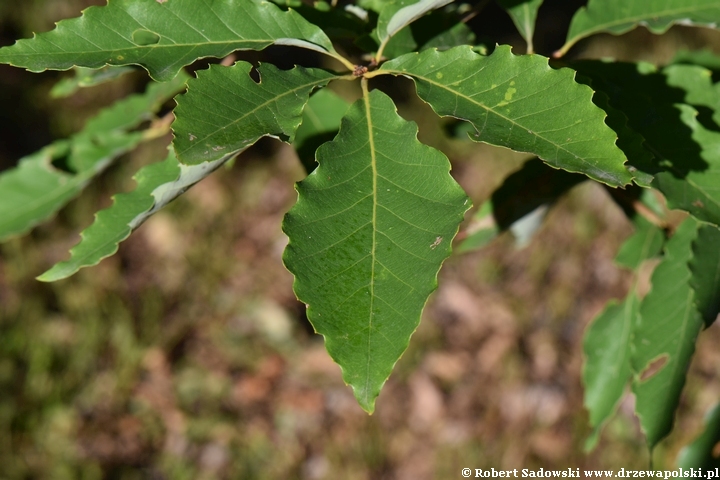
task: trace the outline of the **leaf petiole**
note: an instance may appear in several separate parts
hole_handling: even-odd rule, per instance
[[[322,52],[324,53],[332,58],[333,58],[343,64],[348,70],[352,71],[355,69],[355,65],[350,61],[341,55],[337,53],[333,52]]]

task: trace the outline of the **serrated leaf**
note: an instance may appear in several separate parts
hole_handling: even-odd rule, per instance
[[[662,151],[693,151],[688,144],[689,129],[679,122],[679,113],[673,105],[684,102],[685,93],[682,89],[669,87],[667,78],[652,65],[640,63],[635,64],[616,62],[590,61],[578,61],[571,64],[584,78],[590,79],[592,88],[609,96],[609,105],[626,116],[628,120],[627,125],[631,130],[643,136],[647,147],[656,157],[660,157]],[[646,168],[645,173],[652,175],[664,169],[657,165],[655,157],[649,166],[640,162],[635,167]],[[600,105],[604,107],[604,96],[594,97],[601,100]]]
[[[58,141],[36,153],[20,160],[18,166],[0,174],[0,241],[25,232],[53,215],[69,201],[81,192],[90,180],[101,172],[117,157],[133,149],[147,137],[144,133],[129,131],[151,117],[152,112],[156,110],[183,86],[186,77],[179,76],[171,82],[161,84],[152,82],[144,94],[133,95],[112,105],[87,122],[85,129],[68,140]],[[68,171],[58,169],[52,164],[63,159]]]
[[[113,254],[117,251],[119,243],[127,238],[133,230],[145,219],[144,215],[152,209],[155,202],[152,192],[159,186],[173,181],[178,178],[180,171],[177,161],[172,152],[165,161],[149,165],[138,171],[134,178],[137,182],[136,189],[130,193],[119,194],[114,197],[114,204],[109,208],[98,212],[94,223],[82,233],[82,241],[71,250],[71,259],[57,264],[40,276],[37,280],[49,282],[63,279],[73,274],[82,267],[95,265],[104,258]]]
[[[687,65],[672,65],[661,71],[670,88],[684,93],[683,101],[693,106],[674,103],[675,115],[666,115],[662,122],[667,124],[667,130],[662,128],[655,132],[652,145],[668,161],[664,166],[666,171],[657,173],[653,185],[665,194],[670,208],[678,208],[688,211],[698,218],[719,225],[720,221],[720,189],[715,178],[720,174],[720,159],[716,153],[720,147],[720,135],[717,131],[717,123],[720,119],[720,84],[713,84],[711,80],[712,73],[705,68]],[[670,127],[678,139],[669,139],[661,137],[670,133]],[[670,124],[676,121],[679,125]]]
[[[384,57],[393,58],[412,52],[435,48],[439,50],[445,50],[462,45],[471,45],[475,43],[476,38],[474,33],[465,23],[461,22],[460,16],[455,11],[444,9],[431,12],[418,19],[407,28],[401,30],[388,39],[382,53]],[[381,41],[378,37],[378,28],[373,33],[373,38],[379,45]]]
[[[720,404],[716,404],[706,415],[704,421],[704,430],[696,438],[693,442],[682,449],[677,460],[677,467],[686,469],[697,468],[711,469],[720,467],[720,459],[714,453],[717,443],[720,442]]]
[[[302,113],[302,122],[296,132],[293,144],[301,161],[309,174],[316,167],[315,152],[321,144],[331,140],[339,129],[342,119],[350,105],[350,103],[327,88],[325,88],[313,94],[310,98]]]
[[[66,156],[70,150],[70,141],[58,141],[33,154],[21,159],[16,167],[0,174],[0,242],[23,233],[51,216],[78,193],[91,177],[75,175],[56,169],[52,165],[52,161]]]
[[[682,89],[686,92],[684,102],[689,104],[698,109],[706,107],[712,111],[711,115],[715,123],[720,123],[720,83],[716,84],[712,84],[712,71],[700,66],[692,65],[671,65],[663,69],[663,73],[667,79],[668,86]]]
[[[337,131],[340,127],[341,121],[350,105],[350,102],[341,97],[329,89],[323,89],[318,91],[311,96],[302,113],[302,121],[295,134],[294,145],[299,149],[309,139],[315,136]]]
[[[571,22],[565,45],[558,52],[558,56],[564,55],[575,43],[581,39],[597,33],[605,32],[617,35],[624,33],[640,25],[647,27],[652,32],[658,34],[663,33],[675,24],[715,27],[720,21],[720,0],[666,0],[658,1],[636,0],[590,0],[586,7],[581,7],[574,16]]]
[[[64,78],[54,85],[50,93],[51,97],[56,98],[64,98],[76,93],[79,89],[96,86],[116,79],[135,70],[131,67],[111,67],[109,66],[97,69],[93,69],[80,67],[74,67],[74,75],[68,78]]]
[[[274,136],[292,143],[304,107],[313,89],[324,86],[336,76],[324,70],[299,67],[284,71],[270,64],[263,64],[257,70],[261,80],[257,84],[250,76],[252,65],[246,62],[239,62],[230,67],[215,65],[206,70],[198,72],[198,77],[189,81],[187,93],[177,98],[176,117],[173,127],[175,138],[173,144],[180,162],[191,165],[232,157],[258,140],[261,136]]]
[[[644,146],[645,140],[640,134],[630,128],[627,116],[621,111],[612,107],[609,103],[609,98],[602,92],[595,92],[593,99],[594,103],[604,110],[607,113],[606,124],[618,134],[617,146],[626,154],[628,169],[633,176],[633,181],[638,185],[644,187],[649,188],[653,180],[653,176],[646,172],[653,171],[653,163],[654,157]]]
[[[134,177],[137,183],[135,190],[115,195],[113,206],[97,213],[95,222],[81,234],[81,242],[71,249],[71,258],[57,264],[40,276],[37,280],[49,282],[69,277],[82,268],[98,264],[101,260],[117,252],[119,243],[123,241],[148,218],[160,210],[192,186],[212,173],[224,163],[225,159],[193,166],[180,165],[172,149],[164,161],[148,165],[139,170]]]
[[[653,184],[666,196],[669,207],[682,209],[689,212],[697,218],[720,225],[720,185],[717,181],[720,171],[720,158],[717,154],[720,148],[720,133],[705,128],[698,120],[698,112],[693,108],[687,105],[677,105],[682,123],[691,129],[691,140],[701,148],[699,159],[702,163],[691,170],[687,168],[687,158],[683,158],[682,152],[672,152],[673,166],[667,171],[656,174]]]
[[[696,339],[703,325],[703,319],[696,307],[695,294],[689,283],[691,277],[688,262],[692,256],[692,243],[697,236],[698,222],[689,216],[678,228],[665,247],[663,260],[655,269],[651,278],[652,288],[641,303],[639,319],[635,333],[634,350],[632,357],[632,364],[635,375],[632,388],[636,398],[636,411],[648,444],[651,449],[671,431],[675,413],[685,381],[686,374],[695,346]]]
[[[291,10],[284,12],[273,3],[254,0],[207,0],[200,6],[196,0],[172,0],[163,2],[144,0],[113,0],[107,6],[93,7],[84,10],[81,17],[59,22],[55,30],[35,36],[31,39],[20,40],[11,46],[0,48],[0,63],[7,63],[36,72],[47,70],[66,70],[74,66],[96,68],[108,65],[143,65],[154,79],[164,82],[174,78],[181,68],[200,58],[225,56],[235,50],[260,50],[272,44],[298,46],[337,56],[330,41],[321,29],[309,23],[296,12]]]
[[[377,34],[378,38],[381,43],[386,42],[388,38],[393,36],[401,30],[427,13],[450,3],[454,0],[393,0],[390,2],[386,2],[379,14],[377,29]]]
[[[353,41],[360,35],[368,34],[371,30],[366,11],[353,5],[347,5],[343,8],[331,8],[327,10],[315,8],[320,4],[316,3],[314,8],[307,5],[293,6],[293,9],[311,23],[319,27],[333,40],[342,39]]]
[[[533,38],[538,10],[543,2],[543,0],[497,0],[500,5],[506,10],[511,17],[516,27],[527,43],[527,53],[534,53]]]
[[[375,399],[417,326],[428,295],[436,288],[438,269],[450,252],[450,246],[470,201],[449,174],[450,163],[442,153],[417,141],[417,126],[399,117],[391,99],[381,92],[365,90],[364,97],[352,105],[335,140],[322,146],[317,153],[319,167],[297,186],[298,202],[285,217],[284,230],[290,239],[284,257],[285,265],[295,276],[294,289],[299,299],[308,304],[308,317],[317,332],[325,337],[327,351],[342,368],[344,381],[351,386],[360,405],[368,412],[373,412]]]
[[[443,52],[430,50],[417,54],[409,54],[385,63],[379,71],[412,77],[416,84],[418,93],[438,114],[470,121],[476,129],[475,140],[534,154],[553,167],[584,174],[596,180],[615,186],[627,184],[632,178],[624,165],[626,155],[615,145],[616,135],[604,122],[605,113],[592,103],[592,89],[574,82],[574,72],[568,69],[552,70],[546,58],[536,55],[514,56],[509,46],[498,46],[490,56],[480,56],[467,47],[459,47]]]
[[[700,67],[683,65],[675,65],[660,71],[646,64],[632,64],[593,62],[575,62],[573,66],[592,79],[592,87],[607,93],[613,107],[621,110],[628,118],[628,126],[646,139],[644,145],[656,156],[650,165],[634,164],[640,169],[646,169],[646,173],[654,176],[653,186],[657,188],[666,196],[669,206],[686,210],[698,218],[716,224],[720,223],[720,190],[715,179],[720,172],[720,158],[716,153],[720,147],[720,135],[714,120],[718,116],[715,109],[718,88],[710,82],[710,72]],[[698,103],[691,106],[685,103],[693,101]]]
[[[621,301],[611,300],[602,312],[593,320],[584,336],[583,347],[585,358],[583,368],[584,404],[589,413],[591,426],[593,431],[586,441],[585,449],[590,450],[595,447],[604,425],[613,414],[633,373],[631,358],[631,353],[634,346],[634,332],[639,313],[640,301],[633,285],[627,297]],[[640,216],[636,216],[632,219],[636,230],[622,245],[614,261],[619,265],[634,270],[638,268],[642,262],[659,254],[662,248],[665,238],[662,230]]]
[[[698,234],[692,245],[692,257],[689,263],[691,274],[690,285],[695,291],[697,307],[703,317],[706,326],[710,326],[720,313],[720,229],[712,225],[705,225],[699,228]]]

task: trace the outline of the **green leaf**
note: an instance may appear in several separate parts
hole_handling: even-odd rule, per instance
[[[551,70],[546,58],[536,55],[514,56],[509,46],[498,46],[490,56],[480,56],[467,47],[459,47],[443,52],[428,50],[418,54],[409,54],[385,63],[378,72],[409,76],[414,79],[419,96],[431,105],[438,114],[466,120],[472,123],[476,129],[475,140],[534,154],[553,167],[584,174],[596,180],[615,186],[627,184],[632,178],[624,165],[626,155],[614,144],[618,136],[604,123],[605,113],[592,103],[593,92],[590,88],[574,82],[574,72],[568,69]]]
[[[75,273],[81,268],[98,264],[101,260],[117,252],[119,243],[124,240],[149,217],[161,209],[198,182],[209,175],[222,165],[226,159],[222,159],[214,162],[191,166],[180,164],[171,150],[164,161],[148,165],[139,170],[134,177],[137,183],[135,190],[115,195],[113,206],[97,213],[95,222],[81,234],[81,242],[71,249],[71,259],[57,264],[40,276],[38,280],[49,282],[63,279]]]
[[[431,48],[436,48],[440,50],[446,50],[457,46],[474,44],[476,40],[475,34],[465,23],[461,22],[461,16],[450,7],[446,9],[434,11],[418,19],[408,27],[401,30],[388,39],[383,50],[383,57],[394,58],[415,51],[421,51]],[[374,29],[373,38],[378,44],[382,43],[378,36],[378,29]]]
[[[585,362],[583,368],[584,404],[589,413],[591,426],[594,430],[585,442],[586,451],[593,449],[597,443],[603,426],[613,414],[628,382],[632,376],[630,357],[631,351],[632,335],[639,308],[639,301],[635,293],[631,292],[622,302],[610,301],[603,312],[594,319],[584,336],[583,347]]]
[[[621,111],[611,106],[607,95],[602,92],[595,92],[593,99],[594,103],[601,108],[607,113],[606,124],[616,132],[618,136],[617,145],[627,157],[627,161],[628,169],[633,176],[633,180],[637,185],[648,188],[650,187],[654,177],[647,172],[654,171],[653,166],[654,156],[644,147],[645,139],[638,133],[630,128],[627,116]]]
[[[593,87],[609,95],[612,107],[619,109],[627,116],[629,128],[642,135],[645,139],[644,146],[656,156],[651,164],[637,162],[632,165],[655,177],[652,184],[666,196],[669,206],[686,210],[698,218],[720,225],[720,191],[716,179],[720,171],[720,158],[716,153],[720,145],[720,133],[714,119],[718,117],[718,86],[711,83],[709,71],[700,67],[674,64],[661,72],[647,64],[632,64],[593,62],[573,62],[574,67],[590,78]],[[691,107],[685,103],[694,102]]]
[[[712,84],[712,71],[700,66],[692,65],[671,65],[663,69],[663,73],[667,79],[668,86],[682,89],[686,92],[684,102],[689,104],[697,109],[706,107],[713,111],[712,116],[715,123],[720,123],[720,83]]]
[[[678,228],[674,235],[667,243],[664,252],[664,258],[654,271],[651,280],[652,288],[642,302],[634,342],[635,347],[632,357],[633,369],[636,373],[632,388],[636,398],[636,411],[647,440],[648,445],[651,449],[671,431],[675,412],[679,402],[686,375],[695,346],[695,341],[703,325],[703,319],[696,307],[695,294],[689,283],[691,276],[688,263],[692,256],[692,242],[697,237],[698,222],[689,217]]]
[[[308,317],[317,332],[325,337],[327,351],[342,368],[344,381],[351,386],[360,405],[368,412],[373,412],[375,399],[396,362],[405,350],[429,295],[437,286],[437,273],[443,261],[448,257],[452,241],[470,201],[449,174],[450,164],[442,153],[417,141],[417,126],[399,117],[391,99],[377,89],[369,93],[365,87],[364,97],[352,105],[335,140],[322,146],[317,153],[319,167],[297,186],[298,202],[285,217],[284,230],[290,239],[284,257],[285,265],[295,276],[294,289],[299,299],[308,305]]]
[[[295,135],[294,144],[297,148],[301,148],[304,143],[314,136],[335,132],[339,129],[342,119],[350,105],[350,103],[329,89],[323,89],[316,92],[311,96],[302,113],[302,122],[298,128]]]
[[[298,8],[302,6],[303,5],[302,0],[269,0],[276,4],[281,6],[293,8]]]
[[[380,13],[385,5],[387,5],[387,0],[359,0],[356,2],[358,6],[366,10],[371,10],[377,12],[375,13]]]
[[[720,70],[720,57],[711,50],[707,48],[700,50],[679,50],[675,55],[671,61],[672,64],[688,64],[697,66],[701,66],[708,69],[717,71]]]
[[[115,195],[113,206],[97,213],[95,222],[81,234],[81,242],[71,250],[71,259],[57,264],[37,279],[48,282],[63,279],[73,274],[83,267],[95,265],[117,251],[119,243],[124,240],[152,213],[159,209],[156,205],[159,199],[154,196],[154,191],[160,191],[161,187],[177,180],[180,175],[180,166],[171,151],[165,161],[148,165],[137,172],[134,178],[137,182],[136,189],[132,192]]]
[[[380,12],[378,20],[377,33],[378,38],[381,44],[385,42],[401,30],[427,13],[450,3],[454,0],[393,0],[386,3]]]
[[[452,48],[463,45],[474,45],[476,40],[476,34],[468,27],[466,23],[459,22],[451,26],[440,22],[441,30],[421,44],[420,51],[433,48],[443,51]],[[424,18],[414,24],[412,28],[413,34],[417,37],[415,34],[415,26],[425,31],[433,31],[428,28],[431,22],[437,22],[438,19],[432,15],[428,15],[428,22],[423,22]]]
[[[0,174],[0,241],[25,232],[53,215],[69,201],[81,192],[90,180],[105,169],[115,158],[131,150],[148,137],[145,132],[130,132],[143,121],[151,118],[151,113],[156,110],[184,86],[185,76],[180,76],[168,83],[151,83],[144,94],[133,95],[112,105],[87,122],[85,129],[68,140],[56,142],[36,153],[20,160],[18,166]],[[55,164],[63,164],[68,171],[56,168]]]
[[[689,138],[689,129],[679,121],[679,113],[673,104],[683,102],[685,93],[682,89],[668,87],[667,78],[652,65],[641,63],[637,64],[597,61],[577,61],[570,65],[579,72],[578,77],[589,83],[594,90],[603,93],[594,97],[597,105],[604,109],[609,106],[608,113],[608,121],[623,140],[617,143],[629,142],[636,145],[633,152],[624,147],[629,159],[637,183],[644,186],[649,184],[656,173],[665,170],[659,164],[660,159],[675,151],[682,153],[686,157],[691,153],[700,152]],[[642,150],[647,150],[652,153],[652,158],[648,157]],[[628,118],[625,126],[622,125],[624,118]]]
[[[394,58],[407,53],[415,51],[418,49],[418,44],[414,37],[412,29],[408,28],[400,31],[388,39],[382,51],[382,55],[387,58]],[[377,30],[373,33],[377,34]]]
[[[634,284],[627,297],[620,302],[613,300],[609,302],[602,313],[593,320],[584,337],[583,346],[585,357],[583,368],[583,383],[585,387],[584,404],[588,411],[593,431],[586,441],[585,446],[586,450],[592,450],[596,445],[604,425],[613,414],[633,373],[631,359],[631,353],[634,347],[634,333],[639,312],[640,303]],[[638,268],[642,262],[659,254],[665,241],[663,231],[640,216],[636,216],[633,221],[636,230],[622,245],[615,260],[618,265],[634,270]]]
[[[624,242],[619,251],[615,259],[616,264],[631,270],[637,270],[642,262],[650,258],[657,256],[661,251],[665,241],[665,235],[663,230],[642,217],[638,215],[633,220],[636,229],[635,233]]]
[[[95,136],[115,131],[132,129],[137,127],[144,121],[152,119],[157,110],[183,88],[190,77],[183,72],[170,82],[150,82],[144,93],[131,95],[117,102],[102,110],[98,114],[87,121],[83,130],[77,134],[83,138]]]
[[[81,191],[84,186],[96,172],[89,172],[84,175],[73,175],[53,167],[52,162],[68,155],[71,143],[67,141],[58,141],[29,156],[22,158],[16,167],[0,174],[0,242],[23,233],[50,217]],[[99,168],[105,168],[108,162],[99,162]]]
[[[720,158],[716,153],[720,147],[720,133],[705,128],[698,120],[698,112],[692,107],[685,105],[677,105],[681,120],[684,125],[690,128],[692,141],[701,148],[699,159],[702,162],[691,170],[687,168],[688,163],[681,151],[673,152],[673,166],[665,172],[661,172],[656,175],[653,184],[666,196],[669,208],[678,208],[688,211],[697,218],[720,225],[720,185],[717,181],[720,171]]]
[[[79,18],[60,21],[54,30],[0,49],[0,63],[7,63],[36,72],[47,70],[65,70],[75,66],[95,68],[111,65],[143,65],[154,79],[164,81],[172,79],[182,68],[200,58],[225,56],[235,50],[260,50],[272,44],[288,45],[307,48],[338,57],[330,41],[322,31],[291,10],[284,12],[272,3],[253,0],[207,0],[200,6],[196,0],[172,0],[163,2],[144,0],[113,0],[107,6],[87,8]]]
[[[597,33],[605,32],[617,35],[624,33],[641,25],[645,26],[652,32],[658,34],[663,33],[675,24],[715,27],[720,21],[720,2],[716,0],[668,0],[658,1],[636,0],[590,0],[586,7],[581,7],[574,16],[571,22],[565,45],[557,52],[557,56],[563,56],[578,40]]]
[[[326,87],[314,93],[310,98],[302,113],[302,122],[296,132],[293,144],[308,174],[316,167],[315,152],[321,144],[331,140],[339,129],[342,119],[351,104]]]
[[[662,73],[666,79],[669,88],[683,92],[683,101],[693,106],[674,104],[674,115],[666,117],[679,120],[679,125],[672,127],[678,139],[654,138],[653,146],[657,144],[657,151],[670,162],[665,163],[665,171],[657,174],[653,183],[666,197],[671,208],[678,208],[688,211],[698,218],[716,224],[720,224],[720,189],[715,178],[720,174],[720,160],[716,153],[720,145],[720,135],[717,124],[720,120],[720,83],[712,84],[712,71],[701,67],[688,65],[673,65],[663,69]],[[658,133],[670,133],[670,124],[668,129]]]
[[[67,97],[77,92],[80,88],[93,87],[116,79],[134,70],[132,67],[108,67],[93,69],[78,67],[74,67],[74,76],[60,80],[52,89],[50,95],[54,98],[60,98]]]
[[[692,246],[693,254],[689,266],[692,276],[690,280],[690,285],[695,290],[697,307],[703,317],[706,326],[710,326],[720,313],[720,229],[711,225],[704,225],[699,229],[697,237]]]
[[[261,136],[275,136],[285,141],[292,142],[297,128],[301,121],[303,109],[313,89],[324,86],[336,76],[323,70],[296,67],[291,70],[283,71],[270,64],[263,64],[257,70],[261,80],[257,84],[250,76],[252,65],[246,62],[239,62],[230,67],[214,65],[207,70],[199,71],[198,78],[189,81],[187,93],[177,98],[176,119],[172,127],[175,135],[174,145],[179,161],[185,164],[196,164],[232,157],[258,140]]]
[[[498,2],[508,13],[511,17],[516,27],[527,43],[527,53],[534,53],[533,38],[538,10],[543,2],[543,0],[498,0]]]
[[[295,6],[291,7],[309,22],[319,27],[334,41],[341,39],[351,42],[355,41],[358,36],[367,35],[371,30],[371,26],[367,17],[367,12],[360,8],[350,5],[346,5],[345,8],[333,8],[326,10],[315,8],[318,4],[313,7],[306,5]]]
[[[686,469],[695,468],[701,468],[710,469],[720,467],[720,458],[714,455],[714,451],[717,444],[720,440],[720,404],[716,404],[705,416],[705,427],[702,433],[690,444],[681,450],[677,462],[677,467]]]

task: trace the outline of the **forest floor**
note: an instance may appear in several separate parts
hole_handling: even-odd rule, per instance
[[[124,157],[49,223],[39,226],[29,235],[0,245],[0,479],[149,479],[186,480],[237,479],[377,480],[458,479],[463,468],[504,469],[645,469],[650,459],[628,393],[593,451],[585,452],[584,443],[591,431],[582,401],[583,332],[609,299],[624,297],[632,276],[612,261],[632,227],[605,189],[586,181],[557,202],[527,246],[519,248],[507,232],[479,251],[451,256],[439,274],[439,288],[430,298],[419,327],[379,397],[372,417],[361,409],[305,317],[305,309],[292,292],[292,275],[284,269],[281,256],[287,240],[281,230],[282,217],[296,199],[294,184],[306,174],[291,148],[268,140],[251,149],[230,167],[216,172],[151,219],[121,245],[118,254],[63,281],[45,285],[34,278],[65,256],[97,209],[111,204],[111,193],[132,188],[131,174],[144,164],[163,158],[169,136]],[[6,66],[0,72],[0,99],[17,115],[33,107],[49,113],[40,124],[3,123],[0,140],[32,144],[74,132],[92,111],[135,88],[132,84],[90,89],[63,101],[42,101],[57,76],[43,77],[16,106],[32,75]],[[703,414],[720,399],[720,327],[716,324],[701,334],[672,434],[655,450],[655,468],[673,468],[678,451],[701,431]],[[420,139],[443,150],[453,161],[453,174],[478,207],[525,158],[505,150],[442,137],[428,110],[416,105],[400,111],[420,124]],[[40,32],[51,27],[31,23],[74,15],[74,2],[48,0],[54,9],[24,11],[26,27]],[[14,161],[8,145],[0,145],[0,169]],[[18,14],[0,5],[0,16]],[[642,273],[648,279],[652,261]]]
[[[287,240],[281,230],[282,217],[295,200],[294,183],[305,174],[291,149],[266,142],[201,183],[150,220],[125,242],[117,255],[66,280],[47,285],[33,278],[65,255],[96,206],[109,204],[108,191],[129,188],[128,172],[165,149],[159,141],[113,168],[50,224],[39,227],[28,237],[7,242],[0,251],[0,456],[3,478],[232,479],[405,479],[460,478],[461,468],[645,468],[649,459],[628,394],[605,429],[598,449],[586,453],[582,447],[590,431],[582,397],[582,334],[608,299],[623,297],[631,276],[612,262],[620,244],[631,232],[630,224],[602,188],[587,181],[558,201],[527,247],[519,249],[506,233],[482,250],[451,257],[440,272],[439,288],[431,297],[420,326],[379,397],[375,414],[370,416],[360,409],[292,292],[292,276],[283,268],[281,256]],[[674,432],[658,449],[655,466],[671,467],[678,452],[700,429],[703,413],[718,399],[718,326],[702,334]],[[478,204],[507,173],[521,164],[518,156],[503,150],[461,145],[462,159],[454,159],[456,177]]]

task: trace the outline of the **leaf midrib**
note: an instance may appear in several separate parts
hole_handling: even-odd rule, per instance
[[[515,126],[528,130],[526,127],[510,118],[509,118],[490,107],[458,91],[436,82],[422,75],[405,71],[387,69],[387,72],[398,75],[403,75],[422,80],[432,85],[443,89],[457,96],[462,98],[475,105],[505,120]],[[599,167],[591,163],[567,149],[561,144],[556,143],[548,139],[537,133],[533,132],[532,134],[560,150],[576,158],[587,166],[597,169]],[[463,119],[472,122],[469,119]]]
[[[575,36],[568,40],[565,44],[574,44],[577,40],[586,36],[590,33],[596,32],[615,26],[619,26],[625,23],[636,23],[648,18],[648,14],[625,17],[625,18],[597,25],[591,29],[586,30],[582,33]],[[666,10],[653,14],[652,17],[657,17],[687,13],[691,13],[710,8],[716,8],[718,7],[707,6],[695,7],[689,7]],[[670,22],[674,24],[674,20]],[[587,7],[585,11],[587,12]]]
[[[368,131],[368,140],[369,144],[372,173],[372,236],[371,259],[371,275],[369,287],[370,299],[368,323],[368,329],[366,349],[366,369],[364,394],[366,403],[370,403],[370,368],[371,350],[370,346],[372,334],[374,303],[375,295],[374,288],[376,256],[377,234],[377,176],[378,178],[376,149],[373,132],[373,125],[371,113],[369,92],[366,78],[361,81],[362,87]]]
[[[129,47],[110,49],[99,49],[90,51],[88,50],[84,51],[66,50],[62,52],[52,53],[33,52],[9,53],[0,56],[15,57],[19,57],[23,56],[28,57],[39,56],[46,57],[55,55],[78,54],[92,55],[92,54],[133,51],[141,51],[146,49],[169,48],[176,48],[180,47],[187,48],[195,48],[199,46],[210,45],[226,45],[235,43],[258,44],[272,44],[279,39],[244,40],[236,39],[238,40],[201,42],[195,43],[178,43],[158,45],[159,44],[149,45],[140,45],[133,47]]]
[[[532,33],[533,26],[530,22],[530,8],[527,2],[522,6],[524,13],[524,18],[523,24],[527,38],[526,40],[528,44],[532,44]]]
[[[217,129],[203,137],[196,139],[197,143],[194,143],[182,151],[178,150],[177,151],[178,158],[179,157],[191,150],[199,147],[201,143],[215,135],[222,130],[234,125],[243,120],[257,111],[268,106],[269,104],[278,103],[282,99],[303,89],[313,86],[316,86],[327,82],[331,79],[325,78],[315,80],[288,90],[284,90],[281,94],[274,97],[258,105],[241,116],[226,125]],[[206,95],[204,92],[198,92]],[[225,153],[227,156],[229,153]]]

